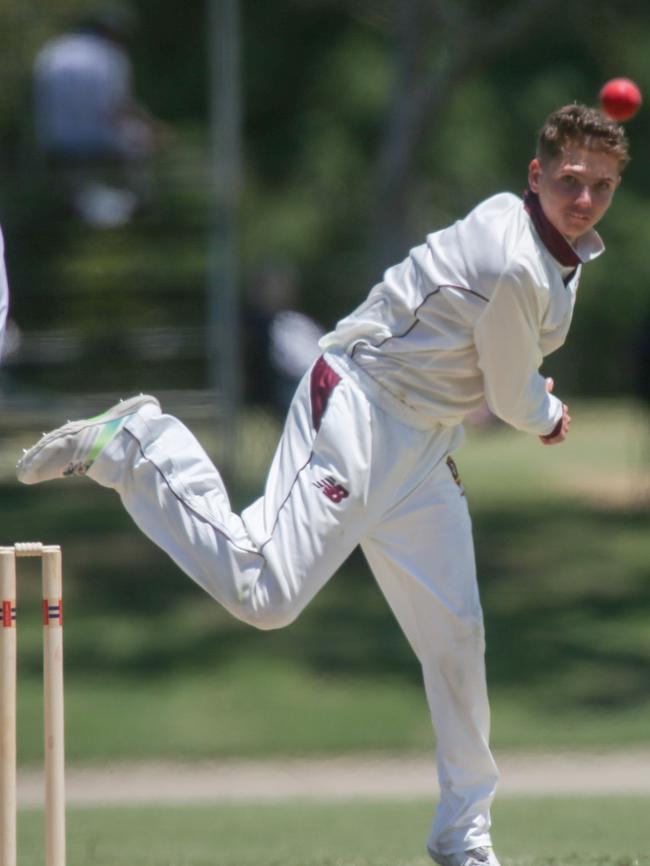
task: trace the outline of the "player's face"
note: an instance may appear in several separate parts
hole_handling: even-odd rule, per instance
[[[538,194],[543,211],[551,223],[572,243],[583,234],[595,226],[608,209],[621,179],[618,160],[611,154],[593,150],[577,145],[568,145],[560,157],[550,160],[533,159],[529,168],[529,184],[531,189]]]

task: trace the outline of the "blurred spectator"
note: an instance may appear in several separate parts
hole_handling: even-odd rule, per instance
[[[138,104],[134,95],[132,66],[126,48],[135,28],[135,17],[129,7],[117,2],[108,2],[92,8],[83,18],[75,31],[55,38],[44,45],[36,57],[33,70],[35,126],[38,144],[50,167],[57,172],[64,185],[64,193],[75,212],[90,223],[100,228],[123,224],[150,195],[148,164],[152,154],[166,133],[163,126]]]
[[[248,403],[264,406],[285,415],[298,382],[320,353],[318,342],[325,330],[310,317],[297,309],[297,279],[293,269],[285,265],[272,264],[263,268],[254,281],[253,298],[244,306],[243,321],[244,370],[245,379],[244,388],[245,398]]]

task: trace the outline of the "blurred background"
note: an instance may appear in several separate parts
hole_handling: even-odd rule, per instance
[[[278,634],[255,633],[228,618],[134,529],[113,495],[82,481],[21,490],[12,481],[16,455],[44,429],[104,408],[118,396],[151,391],[194,429],[231,482],[234,503],[241,507],[259,493],[293,386],[313,357],[318,336],[363,299],[381,273],[433,230],[461,217],[479,200],[500,190],[523,191],[537,131],[547,113],[572,100],[594,104],[604,81],[624,74],[650,94],[650,20],[644,7],[626,0],[314,0],[88,3],[77,0],[0,0],[0,211],[12,297],[10,326],[0,376],[0,531],[2,543],[34,539],[63,544],[66,577],[68,758],[72,760],[428,749],[433,741],[416,663],[360,556],[355,554],[294,626]],[[646,106],[628,125],[633,157],[616,201],[601,227],[609,252],[585,270],[569,342],[544,368],[573,410],[572,438],[560,449],[547,449],[487,418],[477,418],[458,460],[473,511],[488,641],[488,661],[497,749],[616,748],[650,744],[650,473],[650,298],[646,244],[650,233],[649,113]],[[40,749],[40,651],[36,579],[22,581],[21,746],[23,761],[35,761]]]

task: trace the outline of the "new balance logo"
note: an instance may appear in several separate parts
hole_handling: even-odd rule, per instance
[[[63,477],[77,476],[81,476],[85,475],[92,464],[92,460],[72,462],[63,470]]]
[[[335,503],[339,503],[345,498],[349,497],[349,491],[341,485],[336,483],[336,479],[332,476],[327,476],[322,480],[317,482],[313,482],[314,486],[322,490],[322,491],[329,499]]]

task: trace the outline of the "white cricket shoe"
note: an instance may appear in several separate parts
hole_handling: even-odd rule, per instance
[[[95,417],[71,422],[43,436],[31,449],[25,451],[18,463],[16,469],[18,480],[25,484],[33,484],[49,480],[76,475],[85,475],[93,463],[119,431],[128,419],[143,406],[150,404],[160,407],[156,398],[146,395],[140,395],[120,402],[103,413]]]
[[[492,847],[479,847],[468,851],[450,854],[441,854],[428,847],[428,852],[434,861],[442,866],[500,866],[499,862],[494,853]]]

